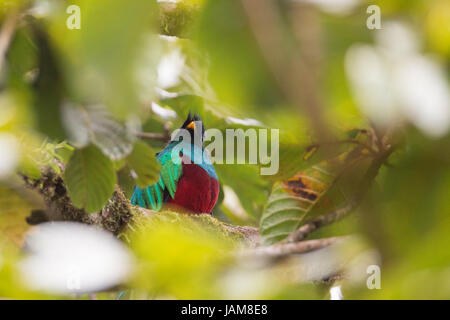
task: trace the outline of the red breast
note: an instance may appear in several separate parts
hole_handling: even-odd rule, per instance
[[[217,180],[209,176],[209,174],[201,167],[195,164],[187,164],[183,163],[183,173],[177,185],[177,189],[174,198],[169,200],[168,202],[184,208],[195,213],[206,213],[210,214],[217,201],[219,193],[219,184]]]

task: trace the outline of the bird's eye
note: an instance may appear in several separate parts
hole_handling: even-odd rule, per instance
[[[189,129],[193,129],[194,131],[195,127],[195,122],[193,121],[191,122],[187,125],[188,130]]]

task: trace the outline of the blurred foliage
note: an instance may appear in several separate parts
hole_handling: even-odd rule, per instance
[[[243,235],[236,231],[230,230],[213,218],[205,215],[195,216],[180,215],[169,211],[164,211],[154,216],[135,219],[129,242],[139,261],[135,277],[130,284],[135,292],[150,292],[154,294],[149,298],[208,299],[240,298],[269,299],[279,298],[283,299],[302,298],[321,298],[321,291],[309,284],[297,286],[292,286],[288,278],[280,278],[279,270],[267,271],[258,267],[254,269],[250,266],[245,267],[245,263],[235,256],[235,250],[242,245]]]
[[[225,261],[229,259],[232,247],[238,245],[231,238],[227,237],[226,231],[208,217],[199,217],[195,219],[162,212],[158,217],[154,217],[149,221],[145,220],[137,223],[138,230],[133,233],[132,246],[143,266],[139,269],[135,285],[160,294],[185,299],[199,298],[207,296],[214,297],[218,294],[214,285],[217,274],[221,269],[226,267]],[[205,220],[209,220],[206,225],[195,220]]]
[[[6,187],[2,186],[0,189],[0,208],[2,208],[2,213],[0,216],[0,222],[2,238],[15,245],[16,246],[22,246],[24,242],[24,234],[30,227],[25,223],[25,219],[32,208],[32,205],[24,199],[16,192]]]
[[[196,27],[196,38],[201,47],[209,53],[210,65],[209,79],[216,92],[218,97],[236,107],[245,106],[272,107],[277,104],[280,97],[278,90],[263,59],[250,29],[240,2],[234,1],[218,0],[220,1],[208,1],[205,7]]]
[[[394,167],[385,167],[378,180],[379,185],[372,192],[366,204],[362,207],[363,215],[359,224],[383,255],[383,271],[382,290],[369,291],[350,285],[346,288],[350,297],[394,299],[420,299],[424,298],[447,299],[450,295],[450,286],[447,273],[450,262],[450,256],[447,246],[450,227],[450,204],[448,196],[450,159],[448,153],[441,148],[450,141],[449,136],[431,143],[419,133],[415,131],[410,132],[408,147],[395,158]]]
[[[0,297],[23,298],[46,298],[40,294],[28,291],[20,282],[16,265],[27,228],[25,217],[38,206],[21,185],[21,174],[37,180],[42,169],[49,166],[63,177],[72,202],[89,213],[98,212],[110,200],[117,182],[129,198],[134,184],[144,186],[156,178],[159,168],[155,155],[166,143],[160,139],[139,140],[136,136],[139,131],[165,135],[181,125],[189,111],[200,114],[207,129],[280,129],[280,169],[274,176],[260,176],[260,164],[215,164],[221,187],[221,198],[214,211],[222,220],[259,227],[266,244],[280,241],[310,218],[322,215],[345,204],[357,190],[361,178],[383,143],[379,133],[392,130],[392,143],[397,149],[381,169],[373,187],[353,216],[319,230],[311,238],[357,234],[362,245],[350,245],[319,259],[325,266],[333,254],[352,262],[371,248],[382,257],[373,263],[382,265],[382,290],[367,290],[366,261],[360,269],[364,276],[357,281],[339,280],[345,298],[450,298],[449,274],[450,186],[449,160],[450,140],[448,130],[442,136],[432,137],[415,128],[409,117],[394,119],[392,128],[383,127],[365,115],[347,77],[345,61],[348,51],[356,44],[364,43],[380,54],[386,54],[387,49],[373,46],[379,33],[366,27],[366,7],[374,1],[360,1],[348,10],[334,11],[324,5],[307,5],[288,0],[271,1],[272,9],[266,17],[279,17],[263,38],[281,45],[269,47],[274,51],[265,52],[247,6],[239,0],[183,0],[176,4],[144,0],[0,1],[0,55],[0,279]],[[135,222],[124,236],[136,256],[136,272],[126,289],[135,292],[134,297],[161,298],[327,298],[327,286],[314,285],[307,276],[296,277],[298,269],[306,268],[310,260],[291,260],[274,269],[255,267],[259,262],[242,262],[232,254],[240,244],[210,217],[184,217],[165,212],[159,217]],[[449,80],[450,42],[449,36],[450,6],[446,0],[378,1],[383,25],[390,21],[408,24],[417,40],[417,54],[424,58],[434,57],[445,80]],[[320,146],[316,124],[305,107],[316,101],[322,120],[332,139]],[[81,29],[67,29],[67,7],[74,4],[81,8]],[[295,74],[297,52],[306,66],[306,73]],[[268,59],[271,53],[285,68],[277,73]],[[401,109],[413,113],[409,103]],[[228,198],[230,189],[239,199]],[[442,86],[448,95],[448,82]],[[108,292],[98,297],[111,298]]]
[[[184,1],[176,4],[170,3],[160,2],[160,13],[159,11],[160,19],[159,30],[161,34],[180,37],[185,37],[189,35],[189,31],[191,28],[199,11],[200,7],[202,1]]]
[[[28,289],[25,283],[21,280],[21,276],[18,267],[21,255],[17,247],[12,246],[2,238],[0,241],[0,280],[0,296],[12,299],[54,299],[55,297],[38,292],[34,292]]]
[[[154,2],[141,0],[133,2],[133,5],[128,5],[127,1],[122,0],[93,2],[83,1],[71,1],[70,5],[78,5],[82,10],[82,27],[78,30],[72,30],[65,27],[68,16],[65,12],[66,5],[62,2],[59,8],[55,8],[55,15],[50,18],[50,33],[61,58],[61,64],[67,80],[71,97],[82,103],[86,101],[93,102],[103,102],[117,117],[124,118],[130,113],[137,112],[140,108],[136,90],[136,84],[133,72],[140,48],[144,45],[143,39],[145,32],[154,29]],[[121,23],[116,23],[119,16]]]
[[[156,162],[156,158],[155,153],[152,148],[143,142],[137,141],[135,145],[132,153],[128,157],[128,162],[131,169],[135,172],[137,176],[136,183],[139,187],[143,188],[153,183],[159,179],[159,166],[152,165]],[[153,161],[143,162],[141,159],[148,159]]]

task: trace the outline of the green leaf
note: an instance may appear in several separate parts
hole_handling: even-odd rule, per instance
[[[66,103],[63,108],[63,117],[65,125],[69,132],[73,143],[78,146],[84,146],[91,143],[98,147],[104,154],[112,160],[119,160],[126,156],[132,151],[133,143],[135,139],[133,130],[118,122],[106,108],[100,105],[87,107]]]
[[[292,178],[276,183],[269,198],[264,212],[260,222],[260,233],[265,244],[271,244],[279,241],[285,238],[299,227],[300,223],[308,213],[312,210],[322,197],[330,188],[335,178],[334,174],[329,171],[324,162],[322,165],[317,165],[298,173]]]
[[[137,174],[136,183],[138,187],[143,188],[157,181],[159,177],[160,164],[158,162],[154,150],[149,146],[145,143],[141,141],[137,141],[134,146],[134,148],[130,155],[127,158],[127,162],[130,168]]]
[[[84,208],[86,212],[91,213],[101,210],[113,194],[116,181],[116,176],[113,164],[99,149],[92,145],[82,149],[76,150],[69,161],[64,172],[64,180],[70,197],[74,205],[80,208]]]
[[[370,159],[364,151],[364,147],[359,146],[348,152],[345,152],[329,160],[323,161],[297,173],[293,177],[275,183],[260,222],[260,233],[265,244],[272,244],[284,239],[301,226],[306,216],[316,216],[329,212],[348,199],[358,185],[362,170],[366,169]]]

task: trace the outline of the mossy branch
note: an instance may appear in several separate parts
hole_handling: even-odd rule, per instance
[[[37,210],[33,211],[27,219],[28,224],[36,224],[48,221],[75,221],[98,226],[117,235],[126,226],[132,215],[130,204],[117,185],[112,197],[100,212],[87,214],[83,209],[75,207],[69,197],[63,179],[52,168],[47,168],[42,173],[40,178],[36,180],[23,176],[26,186],[38,192],[42,197],[46,206],[46,211]]]
[[[83,209],[75,207],[69,197],[63,179],[53,169],[49,168],[42,173],[41,178],[36,180],[23,176],[26,186],[38,192],[42,197],[46,205],[46,211],[36,210],[26,220],[31,224],[36,224],[48,221],[74,221],[94,225],[109,231],[118,236],[122,235],[124,231],[134,228],[149,219],[170,219],[175,222],[190,219],[195,221],[203,229],[208,230],[219,236],[235,240],[241,243],[245,249],[238,253],[245,257],[257,257],[276,258],[293,254],[301,254],[326,247],[335,243],[339,238],[330,238],[304,241],[293,243],[283,243],[270,246],[261,246],[260,236],[257,228],[249,226],[238,226],[225,223],[207,214],[195,215],[187,215],[170,211],[158,212],[138,207],[132,206],[117,185],[112,197],[100,212],[87,214]]]

